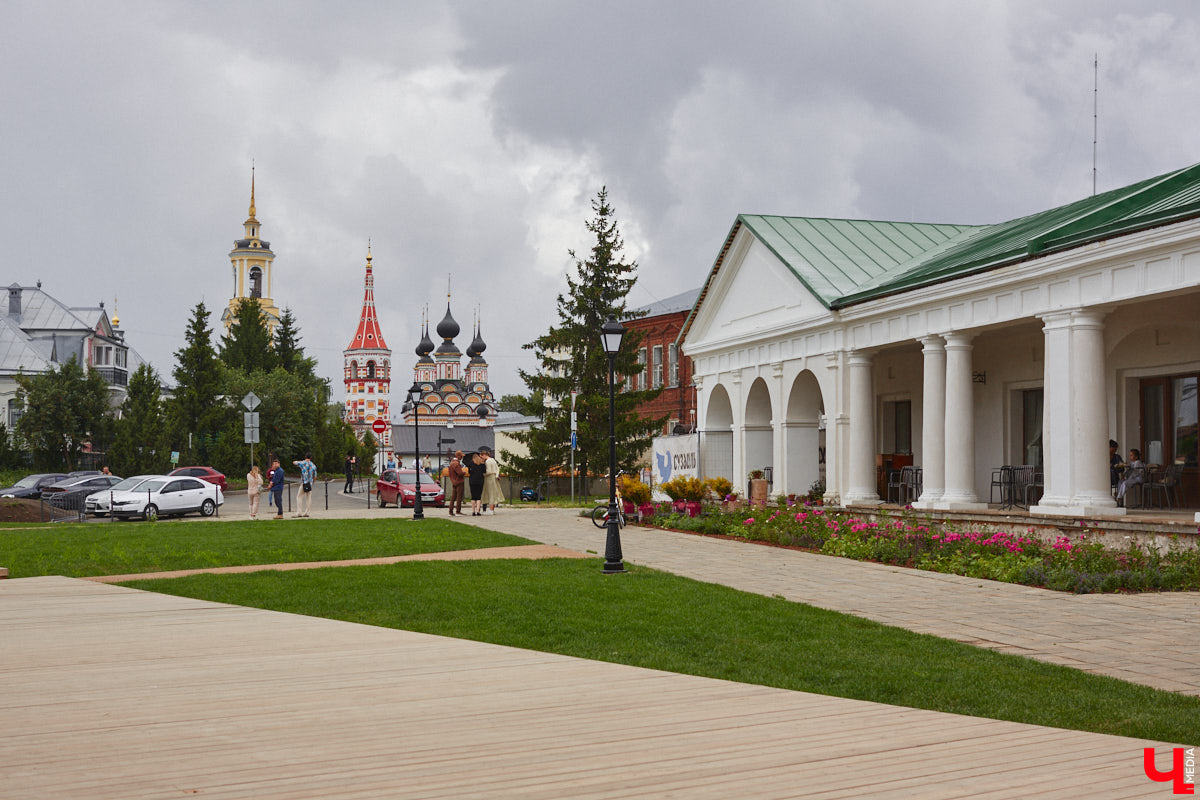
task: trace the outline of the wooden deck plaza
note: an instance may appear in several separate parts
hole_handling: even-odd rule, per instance
[[[81,580],[51,577],[0,581],[0,796],[7,800],[205,798],[681,798],[1163,798],[1171,789],[1142,775],[1142,748],[1156,743],[896,707],[674,674],[460,640],[154,594]],[[1170,752],[1159,743],[1159,768],[1167,768]]]

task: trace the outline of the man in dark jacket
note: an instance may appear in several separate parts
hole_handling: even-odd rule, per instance
[[[272,462],[270,473],[270,490],[272,501],[277,507],[277,513],[272,519],[283,519],[283,508],[282,497],[284,482],[284,471],[280,464],[279,458],[275,458]]]

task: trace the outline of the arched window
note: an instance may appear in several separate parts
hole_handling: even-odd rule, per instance
[[[350,363],[350,375],[351,379],[358,379],[358,367],[357,362],[352,360]]]
[[[256,266],[250,269],[250,298],[262,298],[262,269]]]
[[[367,362],[366,369],[367,367],[367,379],[374,379],[376,376],[376,363],[372,360]]]

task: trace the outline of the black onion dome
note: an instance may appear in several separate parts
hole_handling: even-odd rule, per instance
[[[481,356],[486,349],[486,345],[481,336],[481,329],[477,326],[474,338],[467,351],[467,355],[474,358]]]
[[[414,352],[423,359],[427,359],[429,355],[434,349],[434,344],[430,338],[427,324],[424,329],[423,336]]]
[[[460,332],[460,327],[451,314],[449,302],[446,313],[442,321],[437,324],[436,333],[445,340],[453,340]]]

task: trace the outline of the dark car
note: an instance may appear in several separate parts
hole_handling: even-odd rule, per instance
[[[111,488],[122,480],[119,476],[97,474],[79,477],[71,477],[45,487],[42,491],[42,498],[51,505],[60,508],[75,510],[82,510],[86,499],[90,494]]]
[[[45,474],[35,474],[27,476],[16,483],[11,487],[0,489],[0,496],[4,497],[38,499],[41,495],[44,488],[52,484],[67,478],[67,474],[57,473],[47,473]]]
[[[195,477],[216,485],[220,487],[223,494],[227,489],[226,476],[213,468],[205,466],[187,466],[185,467],[180,467],[168,473],[169,476],[186,476]]]
[[[380,508],[390,504],[411,508],[415,503],[417,480],[419,475],[422,505],[445,506],[445,495],[440,485],[429,475],[422,471],[390,469],[383,472],[377,482],[377,500]]]

